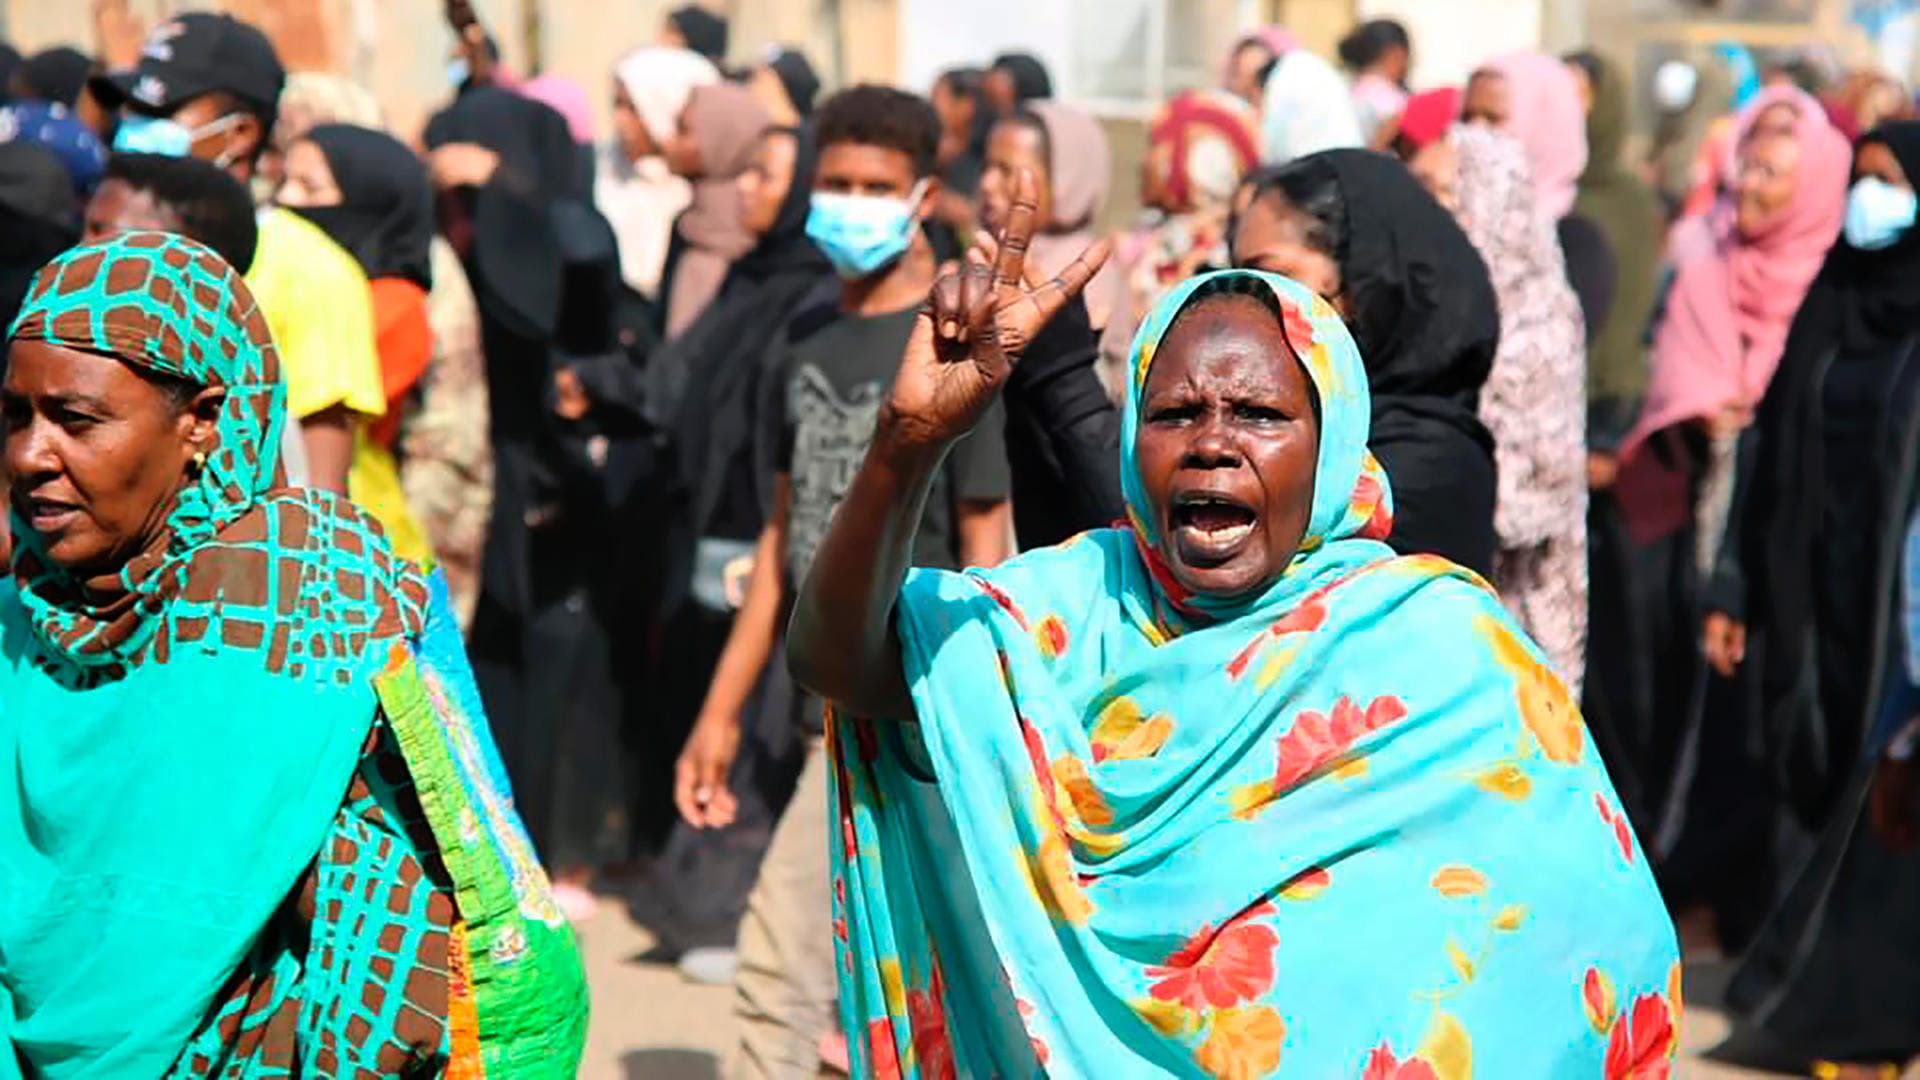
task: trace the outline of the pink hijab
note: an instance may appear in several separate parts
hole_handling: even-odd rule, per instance
[[[1724,195],[1707,214],[1683,219],[1674,227],[1668,244],[1675,275],[1653,346],[1650,379],[1640,418],[1620,448],[1623,463],[1652,435],[1673,425],[1713,415],[1730,402],[1757,406],[1779,362],[1791,322],[1841,225],[1852,156],[1847,140],[1831,125],[1818,102],[1796,89],[1778,89],[1761,94],[1740,114],[1736,146],[1765,108],[1785,102],[1797,106],[1795,130],[1801,154],[1792,201],[1752,236],[1737,233],[1732,202]]]
[[[1586,164],[1588,155],[1585,131],[1585,112],[1576,78],[1561,60],[1539,53],[1513,53],[1492,60],[1479,70],[1503,76],[1508,87],[1509,113],[1504,129],[1520,141],[1528,156],[1539,208],[1555,222],[1570,211],[1576,196],[1576,183]]]
[[[566,76],[549,74],[540,76],[515,88],[523,96],[547,105],[566,119],[574,141],[581,144],[588,144],[594,141],[591,108],[588,94],[578,82]]]

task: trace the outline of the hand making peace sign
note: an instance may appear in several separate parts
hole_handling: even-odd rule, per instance
[[[1110,243],[1095,242],[1050,281],[1034,282],[1025,259],[1036,224],[1037,182],[1032,172],[1022,169],[1016,180],[1013,206],[1002,232],[969,251],[967,263],[935,281],[905,350],[888,404],[893,438],[911,446],[940,447],[970,432],[998,393],[1024,349],[1056,313],[1081,292],[1109,257]]]

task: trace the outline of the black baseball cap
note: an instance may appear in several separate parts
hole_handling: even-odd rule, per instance
[[[110,108],[126,105],[139,111],[165,115],[192,99],[214,91],[227,93],[270,114],[275,111],[287,76],[269,39],[258,28],[223,13],[187,13],[156,26],[146,38],[138,64],[132,69],[95,76],[88,82],[98,101]]]

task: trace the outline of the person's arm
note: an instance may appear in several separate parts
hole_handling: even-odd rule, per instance
[[[473,87],[489,86],[497,76],[497,63],[487,44],[488,36],[473,10],[471,0],[447,0],[446,11],[448,22],[458,38],[463,56],[468,63],[468,84]]]
[[[1011,507],[1007,501],[990,502],[977,500],[962,500],[957,507],[956,526],[959,555],[963,566],[973,568],[991,568],[1011,557]]]
[[[757,542],[744,603],[735,616],[700,713],[676,766],[675,803],[686,822],[699,828],[720,828],[733,822],[738,803],[727,787],[727,778],[741,738],[741,714],[773,650],[783,598],[784,557],[791,495],[790,476],[776,475],[772,513]]]
[[[352,459],[354,414],[343,404],[336,404],[301,419],[301,433],[307,452],[309,479],[308,486],[344,496],[348,494],[348,474]]]
[[[976,262],[937,281],[916,321],[888,399],[882,406],[875,436],[801,587],[788,633],[788,662],[798,684],[860,716],[910,719],[913,715],[892,623],[894,604],[910,562],[913,539],[935,473],[955,443],[980,421],[1010,375],[1013,361],[1040,328],[1091,279],[1108,254],[1104,242],[1084,253],[1057,278],[1036,289],[1024,282],[1025,255],[1035,222],[1035,177],[1023,170],[1018,180],[1015,204],[992,269]]]
[[[1084,302],[1077,299],[1068,303],[1036,333],[1004,388],[1006,456],[1017,494],[1012,510],[1020,545],[1025,549],[1053,544],[1090,529],[1106,527],[1125,516],[1119,477],[1119,413],[1097,371],[1102,337],[1094,333]],[[993,260],[997,245],[984,231],[974,241],[986,261]]]

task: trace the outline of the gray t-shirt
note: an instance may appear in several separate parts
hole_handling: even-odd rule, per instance
[[[837,508],[860,465],[913,325],[917,309],[868,317],[842,315],[788,345],[784,368],[785,390],[773,420],[777,425],[777,468],[790,475],[792,492],[788,532],[787,567],[790,584],[802,581]],[[958,504],[968,501],[994,502],[1009,498],[1010,482],[1000,405],[996,403],[972,433],[954,448],[935,479],[915,541],[913,565],[952,569],[960,566],[955,520]]]

